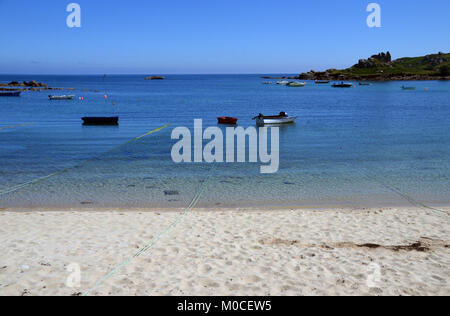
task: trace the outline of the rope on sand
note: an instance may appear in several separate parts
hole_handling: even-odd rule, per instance
[[[144,253],[153,248],[157,243],[160,240],[178,226],[182,221],[196,206],[202,195],[206,189],[210,180],[212,172],[215,167],[213,166],[210,170],[207,178],[202,184],[200,188],[189,205],[176,219],[176,220],[165,229],[159,233],[152,239],[150,243],[145,246],[133,255],[127,259],[119,265],[104,277],[95,284],[92,288],[85,292],[82,296],[87,296],[96,289],[102,284],[113,276],[120,270],[127,265],[134,259],[140,256]]]
[[[91,161],[92,161],[98,158],[90,158],[78,164],[48,175],[17,185],[12,187],[5,190],[0,191],[0,196],[17,191],[23,188],[53,177],[64,173],[74,168],[82,166]],[[167,124],[135,138],[110,150],[106,152],[108,153],[118,149],[126,145],[134,142],[142,138],[157,132],[171,125],[172,124]],[[34,123],[29,123],[32,124]]]

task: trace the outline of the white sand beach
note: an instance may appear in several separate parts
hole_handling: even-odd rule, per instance
[[[180,218],[180,211],[154,210],[67,210],[47,211],[43,210],[21,211],[6,209],[0,210],[0,295],[79,295],[94,287],[97,282],[128,258],[150,243],[154,237],[160,236],[155,245],[132,260],[115,274],[91,291],[90,295],[316,295],[450,295],[450,282],[449,215],[431,210],[403,207],[396,208],[347,210],[279,209],[226,209],[212,210],[198,209]],[[65,284],[74,271],[67,270],[80,266],[80,285],[74,288]],[[158,235],[175,222],[179,223],[163,235]],[[450,208],[441,208],[449,213]]]

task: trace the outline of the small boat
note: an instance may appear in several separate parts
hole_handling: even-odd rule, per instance
[[[279,115],[271,116],[264,116],[263,114],[259,114],[258,116],[253,118],[253,120],[256,120],[256,124],[259,126],[274,124],[285,124],[294,123],[297,118],[298,117],[290,117],[284,112],[280,112],[280,114]]]
[[[361,82],[360,81],[359,86],[370,86],[373,84],[369,83]]]
[[[281,81],[279,81],[275,84],[279,85],[283,85],[284,86],[288,84],[289,82],[290,81],[283,80]]]
[[[339,83],[335,83],[331,86],[333,87],[338,88],[349,88],[353,87],[353,84],[351,83],[346,83],[343,82]]]
[[[229,117],[218,117],[218,123],[221,124],[232,125],[236,125],[238,120],[237,118]]]
[[[301,82],[293,81],[294,82],[290,82],[286,84],[286,86],[291,87],[303,87],[307,84],[305,82]]]
[[[119,117],[84,117],[82,118],[83,122],[83,125],[118,125],[119,119]]]
[[[56,96],[50,95],[48,96],[50,100],[73,100],[75,96],[73,95],[64,95]]]
[[[331,82],[328,80],[316,80],[315,83],[318,84],[327,84]]]
[[[402,86],[402,90],[416,90],[416,88],[411,86]]]
[[[21,93],[21,91],[16,91],[18,92],[13,91],[15,92],[0,92],[0,97],[19,97]]]

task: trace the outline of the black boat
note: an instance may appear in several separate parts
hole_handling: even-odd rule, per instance
[[[316,80],[315,83],[318,84],[327,84],[331,82],[328,80]]]
[[[21,93],[22,92],[19,91],[15,92],[0,92],[0,97],[19,97]]]
[[[353,84],[351,83],[346,83],[342,82],[340,83],[336,83],[332,85],[332,87],[339,88],[349,88],[353,87]]]
[[[119,125],[119,117],[84,117],[82,118],[83,122],[83,125]]]

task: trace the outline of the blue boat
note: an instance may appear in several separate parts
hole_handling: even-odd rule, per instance
[[[0,97],[19,97],[21,93],[22,92],[19,91],[15,92],[0,92]]]

